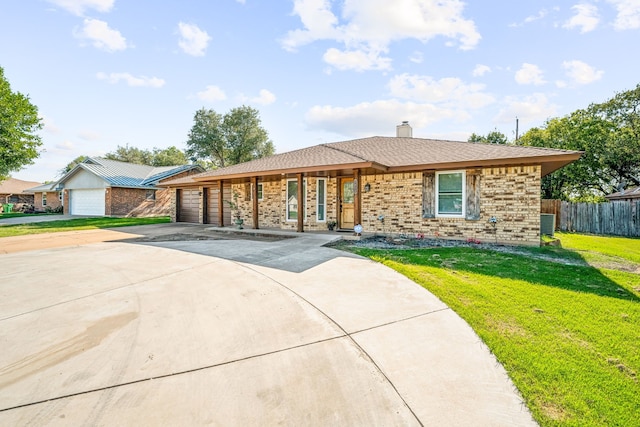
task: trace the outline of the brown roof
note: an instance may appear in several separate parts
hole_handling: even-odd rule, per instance
[[[284,174],[300,172],[331,171],[355,168],[395,172],[430,169],[444,169],[489,166],[541,164],[543,176],[579,158],[582,152],[520,146],[476,143],[416,138],[388,137],[373,137],[318,145],[214,170],[182,179],[165,182],[166,185],[186,184],[213,180]]]
[[[637,186],[624,190],[605,196],[608,200],[634,199],[640,199],[640,186]]]
[[[0,182],[0,194],[18,194],[22,193],[26,190],[41,185],[39,182],[25,181],[13,178],[8,179]]]

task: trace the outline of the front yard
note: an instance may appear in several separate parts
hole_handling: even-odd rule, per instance
[[[0,226],[0,237],[7,237],[24,235],[79,230],[84,230],[106,228],[163,223],[169,223],[171,218],[167,217],[133,218],[95,217],[93,218],[80,218],[65,220],[59,220],[44,222],[38,222],[25,224],[9,225],[4,225]]]
[[[543,426],[637,426],[640,419],[640,277],[640,239],[630,239],[569,234],[557,234],[565,248],[550,247],[521,249],[514,253],[474,247],[446,247],[397,250],[356,248],[349,249],[385,264],[420,284],[440,298],[469,323],[507,370],[537,421]]]

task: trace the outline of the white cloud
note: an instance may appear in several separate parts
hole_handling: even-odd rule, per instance
[[[350,107],[314,106],[305,114],[305,120],[309,128],[328,131],[347,136],[369,136],[373,134],[387,135],[393,132],[397,124],[403,120],[409,120],[414,129],[423,127],[442,120],[456,117],[457,112],[449,109],[439,108],[433,105],[408,102],[404,103],[397,100],[379,100],[372,102],[365,102]]]
[[[636,29],[640,28],[640,1],[636,0],[606,0],[616,8],[617,14],[614,24],[614,28],[617,30],[623,30]]]
[[[423,54],[423,53],[415,50],[409,58],[410,61],[414,63],[418,63],[418,64],[422,63],[424,59]]]
[[[100,135],[96,132],[89,130],[83,130],[78,133],[78,137],[83,140],[88,141],[95,141],[101,139]]]
[[[493,96],[484,92],[485,85],[481,84],[466,84],[457,78],[443,78],[439,80],[435,80],[428,76],[402,74],[393,77],[389,83],[390,92],[393,97],[428,103],[439,103],[448,107],[465,108],[481,108],[494,102],[495,100]]]
[[[548,12],[546,9],[543,9],[538,12],[538,14],[534,15],[527,16],[522,23],[515,23],[508,25],[511,27],[520,27],[526,24],[542,19],[546,16],[547,16]]]
[[[73,150],[75,146],[74,145],[71,141],[67,140],[64,141],[55,145],[55,149],[56,148],[60,150],[64,150],[68,151]]]
[[[334,48],[328,49],[323,58],[338,69],[390,69],[390,59],[379,56],[387,51],[391,42],[406,39],[416,39],[424,43],[438,36],[442,36],[454,41],[462,50],[473,49],[481,39],[472,20],[465,19],[462,15],[464,4],[458,0],[439,2],[431,0],[405,0],[401,2],[390,2],[386,0],[346,0],[342,4],[341,21],[331,9],[332,3],[328,0],[295,0],[293,14],[298,15],[302,22],[303,28],[288,32],[281,42],[284,49],[291,51],[318,40],[332,40],[344,46],[342,50]]]
[[[500,103],[505,106],[502,108],[494,119],[494,123],[507,124],[514,123],[517,116],[521,125],[525,126],[532,123],[541,122],[553,116],[557,115],[557,107],[549,102],[546,96],[540,92],[533,95],[521,98],[513,97],[507,97]]]
[[[148,87],[159,88],[165,85],[165,80],[156,77],[152,77],[142,76],[136,77],[128,73],[113,73],[107,74],[103,72],[99,72],[96,76],[99,80],[105,80],[112,84],[116,84],[121,81],[125,81],[129,86],[136,87]]]
[[[487,65],[477,64],[473,71],[472,70],[472,75],[476,77],[482,76],[487,73],[491,72],[491,68]]]
[[[205,90],[197,93],[196,95],[198,99],[209,102],[221,101],[226,99],[227,97],[224,91],[217,86],[212,85],[208,85]]]
[[[563,27],[568,29],[579,28],[581,33],[585,33],[594,30],[597,26],[599,22],[598,10],[596,6],[589,4],[578,4],[570,8],[576,12],[576,14],[563,24]]]
[[[197,25],[180,22],[178,25],[180,38],[178,45],[185,53],[194,56],[204,56],[206,50],[211,39],[211,38],[206,31],[200,29]]]
[[[43,130],[49,133],[54,134],[60,133],[61,129],[56,125],[53,119],[45,115],[40,114],[40,119],[42,120],[43,126]]]
[[[271,92],[265,89],[261,89],[258,96],[250,99],[251,102],[255,104],[266,105],[273,104],[276,100],[276,96]]]
[[[574,60],[570,61],[564,61],[562,66],[566,71],[566,75],[572,80],[573,84],[579,85],[583,85],[591,83],[600,79],[605,72],[601,70],[597,70],[593,67],[579,60]]]
[[[371,51],[366,52],[361,50],[343,51],[334,48],[330,48],[325,53],[323,57],[325,62],[340,70],[353,70],[357,71],[374,70],[387,70],[391,69],[391,58],[380,56],[380,52],[375,51]]]
[[[84,20],[82,28],[74,31],[74,36],[80,39],[88,39],[94,47],[110,52],[125,50],[128,46],[126,40],[119,31],[110,28],[106,22],[100,20],[88,18]]]
[[[546,83],[543,77],[542,70],[536,65],[527,63],[523,63],[522,67],[515,73],[515,81],[519,84],[526,84],[541,85]]]
[[[49,2],[62,8],[73,14],[80,16],[84,15],[85,10],[92,9],[104,13],[109,12],[112,8],[115,0],[48,0]]]

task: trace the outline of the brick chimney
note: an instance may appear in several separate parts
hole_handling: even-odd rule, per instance
[[[412,138],[412,129],[408,121],[402,121],[401,125],[396,126],[396,136],[399,137]]]

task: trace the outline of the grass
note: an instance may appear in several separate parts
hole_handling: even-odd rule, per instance
[[[132,218],[123,218],[97,217],[95,218],[83,218],[32,223],[28,224],[12,225],[0,226],[0,237],[6,237],[45,233],[68,231],[97,229],[139,225],[157,224],[170,222],[170,217]]]
[[[13,218],[18,217],[35,216],[50,215],[52,214],[46,213],[28,213],[16,212],[12,212],[10,213],[0,213],[0,219]]]
[[[350,249],[391,267],[420,284],[440,298],[469,323],[505,367],[537,421],[543,426],[618,426],[637,425],[640,418],[640,276],[631,272],[590,266],[585,261],[614,257],[636,264],[640,250],[640,239],[629,239],[561,234],[562,248],[551,247],[526,249],[524,254],[505,253],[467,247],[397,250]]]

